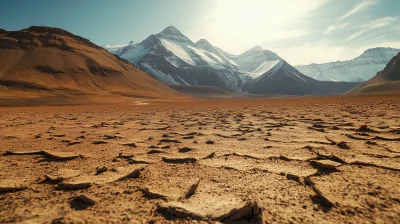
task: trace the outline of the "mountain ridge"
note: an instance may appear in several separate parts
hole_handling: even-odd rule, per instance
[[[214,46],[205,39],[200,39],[195,43],[193,42],[173,26],[166,28],[158,34],[153,34],[138,44],[127,46],[119,51],[118,55],[127,60],[154,77],[169,85],[201,85],[218,87],[231,92],[239,92],[246,91],[250,93],[255,92],[251,89],[257,85],[257,94],[281,94],[286,95],[287,91],[294,95],[302,95],[315,94],[319,95],[332,94],[332,92],[328,92],[321,88],[311,89],[310,85],[320,86],[320,83],[315,80],[306,85],[301,81],[309,78],[304,76],[292,66],[274,52],[263,49],[259,46],[255,46],[239,55],[234,55]],[[292,85],[289,89],[282,85],[276,85],[276,79],[283,83],[288,82],[293,83],[293,79],[297,79],[297,83]],[[261,86],[254,83],[261,80],[272,84]],[[267,86],[280,86],[284,89],[274,91]],[[273,76],[272,72],[283,77],[273,79],[267,78]],[[333,83],[329,85],[342,85]]]
[[[318,64],[314,63],[307,65],[298,65],[294,67],[304,74],[310,77],[314,77],[318,80],[323,81],[330,80],[332,79],[338,81],[354,81],[363,82],[371,78],[378,72],[383,69],[388,62],[398,53],[400,52],[400,49],[390,48],[379,47],[375,48],[366,49],[362,54],[355,58],[350,60],[340,61]]]

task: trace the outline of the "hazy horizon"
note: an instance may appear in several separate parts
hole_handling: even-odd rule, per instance
[[[137,43],[143,40],[152,34],[158,33],[168,26],[173,25],[194,42],[200,39],[205,39],[215,46],[234,54],[239,54],[257,45],[265,49],[273,51],[293,65],[328,62],[351,59],[359,55],[368,48],[377,47],[385,47],[400,48],[400,27],[399,23],[400,17],[398,10],[400,4],[399,0],[351,0],[345,1],[323,0],[283,0],[278,2],[266,0],[231,1],[223,0],[185,1],[181,0],[159,1],[152,0],[146,1],[119,1],[115,2],[107,1],[51,1],[47,0],[31,1],[17,0],[13,1],[5,0],[0,2],[0,28],[8,30],[19,30],[33,25],[58,27],[89,39],[96,44],[101,45],[112,44],[126,44],[132,40]]]

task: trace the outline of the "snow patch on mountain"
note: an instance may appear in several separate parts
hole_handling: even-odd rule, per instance
[[[217,48],[210,44],[207,40],[203,39],[200,39],[199,41],[195,43],[196,46],[201,49],[211,53],[216,56],[218,57],[220,63],[221,63],[227,66],[233,66],[237,67],[238,66],[230,57],[227,53]]]
[[[134,64],[139,60],[142,56],[151,51],[151,49],[146,48],[142,45],[138,44],[133,44],[135,45],[130,45],[124,48],[119,51],[119,56],[125,59]]]
[[[338,80],[332,78],[326,75],[321,74],[321,72],[317,72],[312,78],[317,80],[324,81],[329,81],[338,82]]]
[[[163,72],[150,66],[150,65],[146,63],[142,63],[144,64],[141,64],[146,72],[150,74],[155,78],[166,83],[176,84],[180,84],[179,82],[175,81],[172,75],[163,73]]]
[[[187,63],[192,65],[196,65],[195,61],[192,58],[185,50],[185,44],[177,43],[163,39],[160,39],[162,44],[166,49],[170,51],[175,55]]]
[[[255,70],[261,65],[266,62],[270,61],[283,60],[283,59],[273,52],[266,50],[263,49],[259,46],[255,46],[249,50],[239,55],[235,56],[232,57],[232,61],[233,59],[238,66],[239,64],[239,70],[247,72],[251,72]]]
[[[129,45],[124,44],[126,45],[120,44],[108,44],[110,45],[106,45],[102,46],[103,48],[113,54],[118,54],[119,51],[125,47]]]
[[[282,61],[280,60],[276,60],[272,61],[266,61],[263,63],[253,71],[248,73],[252,78],[256,78],[264,74],[272,69],[276,66]]]
[[[206,51],[202,49],[199,49],[193,46],[188,46],[189,50],[190,49],[196,54],[209,64],[211,66],[214,68],[219,69],[224,69],[224,66],[220,65],[223,64],[223,60],[214,54]]]

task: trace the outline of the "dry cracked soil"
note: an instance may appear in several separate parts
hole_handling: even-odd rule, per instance
[[[400,97],[327,97],[323,98],[303,98],[235,100],[200,100],[186,102],[122,105],[29,107],[0,108],[0,223],[202,223],[216,222],[236,223],[400,223]]]

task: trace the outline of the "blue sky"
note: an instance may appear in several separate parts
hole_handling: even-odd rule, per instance
[[[327,62],[354,58],[369,48],[378,46],[400,48],[400,0],[214,0],[67,0],[0,0],[0,28],[8,30],[16,30],[26,28],[33,25],[39,25],[59,27],[89,39],[100,46],[111,43],[122,44],[127,43],[131,40],[138,43],[150,35],[159,32],[169,25],[173,25],[195,42],[202,38],[206,39],[214,45],[232,53],[238,54],[256,45],[274,51],[293,65]]]

